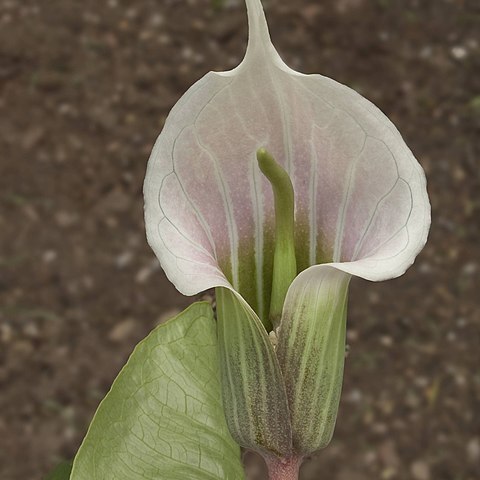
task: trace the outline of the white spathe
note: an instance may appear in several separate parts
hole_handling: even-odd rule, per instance
[[[396,128],[380,110],[353,90],[322,75],[302,75],[286,66],[272,45],[260,0],[246,0],[249,20],[249,42],[245,58],[236,69],[226,72],[210,72],[189,89],[173,108],[151,154],[144,186],[147,237],[165,272],[181,293],[192,295],[212,287],[223,286],[242,292],[242,275],[249,271],[256,290],[257,312],[262,317],[268,309],[263,290],[267,288],[263,276],[270,274],[268,259],[272,254],[273,201],[271,187],[259,171],[256,161],[256,150],[264,146],[288,172],[294,185],[296,206],[297,253],[306,259],[303,270],[292,285],[312,277],[312,268],[321,277],[326,266],[370,280],[379,281],[402,275],[426,243],[430,222],[430,209],[424,173]]]

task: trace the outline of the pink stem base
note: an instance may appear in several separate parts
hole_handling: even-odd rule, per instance
[[[269,480],[298,480],[299,471],[302,461],[302,457],[293,457],[282,459],[274,457],[265,458],[268,469],[269,475]]]

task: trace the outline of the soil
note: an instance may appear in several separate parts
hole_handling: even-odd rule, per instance
[[[158,323],[189,303],[168,283],[145,240],[142,212],[142,184],[148,154],[170,108],[188,87],[209,70],[229,70],[241,60],[247,39],[243,1],[179,0],[49,0],[0,0],[0,479],[5,480],[39,479],[61,459],[73,457],[99,402],[135,344]],[[429,242],[413,267],[400,279],[379,284],[354,280],[351,293],[345,385],[335,436],[330,446],[303,465],[302,479],[363,480],[371,479],[480,480],[480,146],[477,140],[480,128],[480,3],[475,0],[272,0],[265,3],[274,42],[290,66],[303,72],[322,73],[355,88],[389,114],[426,170],[434,217]]]

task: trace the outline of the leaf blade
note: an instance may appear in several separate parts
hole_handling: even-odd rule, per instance
[[[139,344],[113,384],[112,388],[100,405],[74,462],[71,480],[96,479],[100,480],[193,479],[205,480],[236,479],[243,478],[239,449],[228,432],[221,403],[215,324],[211,307],[207,302],[200,302],[192,305],[177,317],[158,327],[144,340]]]

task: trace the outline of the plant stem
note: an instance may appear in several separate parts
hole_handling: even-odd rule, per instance
[[[269,457],[265,459],[268,468],[269,476],[269,480],[298,480],[299,471],[302,461],[302,457],[294,456],[295,457],[285,458]]]

